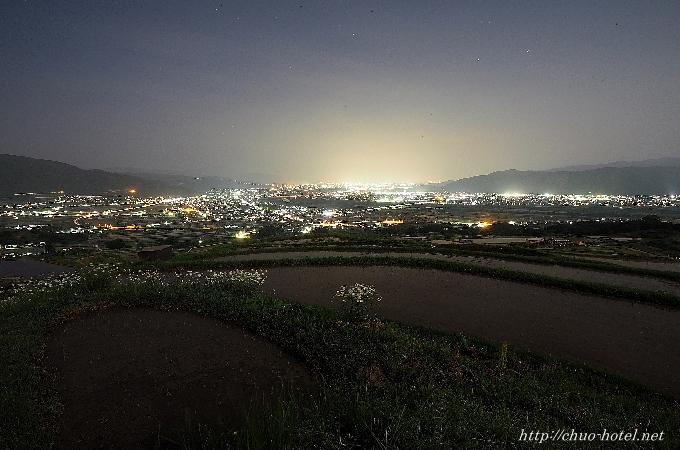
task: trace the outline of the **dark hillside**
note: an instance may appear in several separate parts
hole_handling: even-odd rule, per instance
[[[6,196],[22,192],[48,192],[63,191],[68,194],[97,195],[109,194],[107,195],[125,194],[134,189],[137,195],[143,196],[186,193],[184,189],[172,186],[159,180],[148,180],[134,176],[112,173],[99,170],[84,170],[71,165],[54,161],[37,159],[21,156],[2,154],[0,158],[0,196]]]
[[[578,194],[637,195],[680,195],[680,167],[611,167],[580,171],[525,171],[511,170],[495,172],[490,174],[461,179],[444,184],[444,189],[450,192],[504,193],[565,194]]]

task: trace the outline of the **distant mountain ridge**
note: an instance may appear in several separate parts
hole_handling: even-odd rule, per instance
[[[582,170],[540,171],[528,171],[508,170],[442,183],[442,189],[451,192],[500,193],[568,194],[641,195],[680,195],[680,165],[675,166],[627,167],[608,167]]]
[[[607,167],[576,166],[548,171],[532,171],[506,170],[432,185],[433,190],[443,189],[449,192],[585,194],[633,195],[637,194],[652,195],[680,195],[680,158],[662,158],[654,160],[610,163]],[[162,174],[120,174],[95,169],[85,170],[66,163],[5,154],[0,154],[0,196],[4,197],[23,192],[51,192],[63,190],[66,194],[97,195],[125,195],[133,188],[138,196],[176,195],[180,196],[197,195],[212,189],[253,186],[257,184],[224,179],[217,177],[192,177]],[[620,164],[632,164],[633,166],[619,167]]]
[[[663,157],[665,158],[660,158],[635,161],[618,161],[610,163],[591,165],[579,165],[550,169],[549,172],[564,171],[582,171],[601,168],[616,167],[663,167],[680,166],[680,158],[670,157]]]
[[[128,195],[133,188],[137,196],[197,195],[213,188],[221,189],[221,179],[212,178],[206,179],[176,176],[148,176],[113,173],[95,169],[85,170],[69,164],[59,162],[5,154],[0,154],[0,196],[4,197],[23,192],[50,192],[63,191],[68,194],[95,195]]]

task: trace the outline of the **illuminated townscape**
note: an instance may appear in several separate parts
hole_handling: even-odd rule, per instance
[[[312,185],[262,185],[250,188],[213,191],[195,197],[168,197],[140,198],[133,195],[112,197],[68,195],[61,193],[35,194],[18,194],[4,202],[0,208],[0,225],[6,230],[33,230],[49,228],[52,232],[81,236],[60,250],[67,250],[74,245],[95,248],[107,239],[118,238],[137,247],[167,242],[183,248],[226,239],[290,235],[297,236],[328,230],[367,231],[408,224],[446,224],[455,227],[485,227],[496,222],[519,224],[592,220],[613,221],[639,218],[653,213],[666,221],[677,221],[680,201],[677,196],[629,196],[521,194],[485,194],[434,192],[422,189],[431,185],[403,184],[326,184]],[[5,243],[1,249],[3,257],[43,253],[47,244],[40,242]]]

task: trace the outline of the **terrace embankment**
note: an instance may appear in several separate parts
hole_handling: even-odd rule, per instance
[[[482,266],[507,269],[582,281],[594,282],[639,289],[663,291],[680,296],[680,283],[649,277],[605,272],[552,265],[544,265],[472,256],[454,256],[438,254],[416,253],[371,253],[328,251],[311,251],[309,252],[288,252],[239,255],[220,258],[226,260],[279,259],[314,257],[333,257],[371,255],[376,256],[411,257],[425,259],[437,259],[460,262]]]
[[[589,260],[614,264],[627,267],[656,270],[672,272],[680,272],[680,262],[664,262],[642,261],[620,260],[622,259],[606,258],[584,257],[573,257],[579,259]]]
[[[328,306],[338,305],[339,300],[333,298],[339,286],[361,283],[374,285],[383,299],[375,309],[377,315],[391,319],[485,337],[535,351],[580,361],[636,378],[646,383],[676,393],[680,393],[677,377],[680,372],[680,357],[675,344],[680,341],[680,310],[580,294],[501,280],[443,271],[380,266],[368,267],[333,267],[284,267],[269,269],[261,292],[297,301]]]

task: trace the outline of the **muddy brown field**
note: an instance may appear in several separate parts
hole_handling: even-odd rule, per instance
[[[83,315],[54,327],[51,333],[43,363],[50,371],[64,408],[57,449],[84,448],[143,449],[156,447],[173,448],[169,444],[178,443],[191,432],[196,433],[196,423],[215,425],[221,422],[229,429],[239,430],[250,407],[256,410],[263,400],[291,390],[307,392],[316,386],[307,369],[272,343],[238,326],[194,313],[143,308],[117,308]]]

